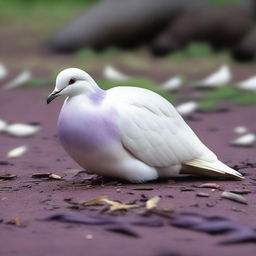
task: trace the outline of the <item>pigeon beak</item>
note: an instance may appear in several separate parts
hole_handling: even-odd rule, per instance
[[[52,93],[47,97],[47,104],[48,104],[58,96],[60,95],[58,95],[59,91],[56,91]]]

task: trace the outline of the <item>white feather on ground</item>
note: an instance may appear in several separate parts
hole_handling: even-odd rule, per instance
[[[27,149],[28,150],[27,146],[23,145],[24,146],[20,146],[13,149],[8,152],[7,155],[8,158],[14,158],[19,157],[26,153]]]
[[[21,73],[15,78],[4,86],[5,89],[13,89],[21,86],[25,84],[31,80],[32,79],[32,75],[30,71],[29,71],[26,70]]]
[[[252,92],[256,92],[256,76],[249,78],[243,81],[236,83],[236,87],[240,89]]]
[[[165,91],[172,91],[177,90],[182,86],[183,80],[180,76],[177,76],[173,77],[168,80],[160,85],[160,89],[164,90]]]
[[[192,83],[193,86],[199,88],[216,88],[221,87],[226,85],[230,82],[232,78],[232,74],[230,68],[226,65],[222,65],[219,69],[207,77],[203,79]]]
[[[256,135],[252,133],[248,133],[248,134],[243,135],[232,141],[231,140],[231,145],[236,146],[244,147],[248,147],[253,146],[256,140]]]
[[[6,78],[8,74],[8,71],[6,67],[2,64],[0,64],[0,80],[2,80]]]
[[[247,132],[249,130],[244,126],[238,126],[234,128],[234,132],[238,134],[242,134]]]
[[[131,77],[122,73],[112,66],[109,65],[104,68],[103,73],[104,78],[105,78],[112,81],[127,81],[131,79]]]
[[[5,128],[5,132],[13,136],[20,137],[28,137],[33,135],[39,131],[40,130],[40,126],[38,125],[32,125],[20,123],[16,123],[9,125]]]
[[[5,121],[1,119],[0,120],[0,132],[5,131],[5,130],[8,125],[9,124]]]
[[[183,103],[177,106],[176,105],[176,109],[181,116],[188,116],[190,115],[198,109],[198,103],[193,101],[191,101],[189,102]]]

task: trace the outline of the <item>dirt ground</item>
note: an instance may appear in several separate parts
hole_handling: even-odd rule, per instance
[[[46,105],[46,97],[52,89],[51,87],[43,88],[25,88],[8,91],[1,89],[0,98],[1,118],[10,122],[32,122],[40,123],[42,128],[36,135],[30,138],[16,138],[1,133],[0,162],[0,174],[10,173],[18,175],[16,179],[0,182],[0,217],[2,221],[0,227],[1,255],[138,255],[142,256],[181,255],[255,255],[255,243],[247,243],[223,246],[217,243],[223,239],[224,235],[212,235],[166,225],[159,227],[144,227],[135,225],[133,228],[140,237],[133,237],[118,233],[107,231],[102,225],[86,225],[38,220],[56,214],[75,214],[104,215],[114,218],[120,215],[125,218],[132,217],[137,218],[139,210],[130,210],[126,213],[115,214],[101,213],[98,206],[78,210],[70,209],[68,201],[81,201],[104,195],[113,200],[118,200],[122,202],[143,204],[143,200],[156,196],[161,197],[158,207],[173,210],[178,213],[191,212],[211,216],[227,217],[241,224],[250,226],[255,224],[255,211],[256,179],[255,168],[246,167],[240,170],[245,176],[245,181],[222,181],[209,178],[183,178],[153,182],[148,184],[130,184],[98,179],[87,179],[87,174],[82,174],[67,180],[43,180],[30,178],[33,173],[43,173],[52,172],[62,176],[69,170],[80,169],[77,165],[70,159],[61,147],[55,134],[57,116],[62,103],[61,99],[55,101],[50,105]],[[231,166],[237,165],[241,167],[248,163],[255,164],[255,147],[247,148],[229,147],[229,142],[236,137],[233,128],[239,125],[244,125],[255,132],[255,120],[253,116],[256,106],[248,106],[240,107],[233,105],[227,105],[229,111],[218,113],[197,113],[193,115],[193,119],[187,121],[197,134],[219,157],[223,161]],[[249,190],[245,196],[248,201],[248,205],[240,204],[220,197],[223,190],[229,191],[236,190]],[[27,145],[29,149],[27,153],[16,159],[7,159],[6,154],[9,150],[20,145]],[[198,185],[211,182],[219,184],[221,189],[199,188]],[[17,217],[25,227],[20,227],[5,223]],[[209,197],[199,197],[195,195],[199,192],[209,193]]]
[[[254,255],[256,247],[254,242],[221,246],[219,242],[226,238],[226,234],[212,235],[187,229],[175,227],[166,220],[162,226],[154,227],[134,225],[130,227],[138,236],[109,231],[104,225],[86,225],[39,220],[57,214],[69,214],[76,216],[105,216],[111,219],[122,217],[124,221],[130,218],[138,219],[144,211],[144,201],[154,196],[162,197],[157,208],[170,210],[166,214],[194,213],[200,216],[213,216],[226,217],[240,225],[255,226],[256,196],[255,147],[242,148],[229,146],[230,141],[237,136],[233,130],[235,126],[245,125],[251,132],[255,132],[255,105],[243,106],[227,105],[228,112],[196,113],[187,121],[204,143],[218,155],[220,159],[229,165],[241,167],[240,171],[246,176],[242,181],[224,181],[211,178],[193,177],[184,177],[171,180],[158,181],[146,184],[131,184],[91,177],[84,173],[59,180],[36,179],[31,177],[33,173],[54,173],[63,177],[68,171],[72,174],[79,166],[71,160],[61,147],[56,136],[56,123],[62,100],[56,100],[46,106],[46,96],[54,89],[53,85],[43,88],[22,88],[8,91],[0,88],[0,118],[10,122],[39,123],[43,128],[31,138],[15,138],[0,132],[0,174],[16,174],[17,178],[10,180],[0,181],[0,255],[35,255],[39,256],[52,255],[110,255],[169,256],[188,255],[193,256],[206,255],[210,256],[221,255]],[[0,48],[1,61],[9,67],[11,78],[23,69],[30,69],[36,78],[44,78],[67,66],[81,67],[101,78],[100,70],[111,58],[107,58],[102,62],[91,60],[78,59],[73,56],[52,56],[41,51],[38,44],[17,46],[14,42],[24,37],[24,33],[10,33],[9,29],[0,32],[4,47]],[[201,61],[199,65],[193,65],[193,60],[186,63],[177,63],[160,60],[150,66],[148,61],[139,58],[119,63],[135,74],[154,76],[156,80],[160,82],[181,71],[181,66],[190,78],[198,78],[217,66],[216,62]],[[107,196],[112,200],[118,200],[124,203],[136,203],[143,207],[115,213],[101,212],[102,206],[93,206],[82,209],[72,209],[70,203],[91,199],[98,196]],[[238,190],[246,193],[247,205],[221,198],[221,194],[224,190],[229,191]],[[237,66],[233,67],[236,81],[253,74],[255,70],[254,66]],[[5,156],[9,150],[22,145],[28,146],[28,150],[21,158],[9,159]],[[203,188],[198,186],[207,183],[216,183],[220,188]],[[33,40],[37,35],[27,31],[26,37]],[[208,193],[209,197],[198,197],[197,193]],[[16,226],[7,223],[16,218]],[[2,81],[1,86],[7,81]]]

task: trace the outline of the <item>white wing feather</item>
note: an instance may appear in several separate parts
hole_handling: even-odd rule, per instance
[[[206,161],[217,161],[216,156],[202,143],[169,102],[157,94],[141,88],[127,87],[119,87],[109,90],[110,99],[115,105],[120,115],[120,125],[122,142],[125,148],[137,158],[151,166],[156,167],[167,167],[188,162],[198,158],[202,158]]]

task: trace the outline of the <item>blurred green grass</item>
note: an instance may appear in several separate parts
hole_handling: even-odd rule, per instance
[[[185,48],[181,50],[172,53],[168,55],[169,60],[180,61],[193,59],[208,58],[220,56],[224,58],[229,59],[230,58],[228,50],[224,50],[217,52],[215,52],[212,48],[210,44],[203,42],[192,42]]]
[[[230,84],[225,86],[208,91],[204,92],[202,96],[203,99],[201,101],[199,105],[201,109],[213,109],[219,106],[221,103],[226,102],[232,102],[240,105],[255,104],[256,102],[256,94],[244,91],[238,90],[235,86]]]
[[[124,86],[139,87],[150,90],[160,95],[169,101],[173,104],[177,103],[176,102],[176,96],[163,91],[159,88],[158,88],[157,84],[152,81],[152,80],[145,78],[136,78],[128,81],[120,82],[113,81],[103,80],[98,81],[98,83],[102,89],[106,90],[115,87],[120,86]]]
[[[10,0],[8,1],[4,0],[0,0],[0,21],[2,25],[6,25],[11,26],[15,25],[19,27],[24,27],[28,29],[43,29],[52,32],[53,30],[69,21],[87,9],[93,4],[99,1],[95,0],[51,0]]]

